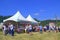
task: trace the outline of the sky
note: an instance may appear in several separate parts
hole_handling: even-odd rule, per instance
[[[55,14],[60,20],[60,0],[0,0],[0,15],[6,16],[13,15],[18,11],[20,11],[23,16],[26,17],[30,14],[32,17],[37,19],[40,20],[54,19],[55,18]]]

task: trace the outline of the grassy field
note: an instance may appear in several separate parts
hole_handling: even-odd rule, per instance
[[[15,36],[13,37],[9,35],[5,36],[4,36],[2,32],[0,32],[0,40],[60,40],[60,33],[56,33],[52,32],[48,33],[50,32],[46,33],[48,32],[45,33],[45,32],[42,34],[41,34],[38,32],[34,32],[33,35],[25,34],[27,33],[17,34],[15,32]]]

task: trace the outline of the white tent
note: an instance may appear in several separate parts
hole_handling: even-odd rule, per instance
[[[38,23],[38,22],[33,19],[29,14],[28,17],[26,19],[31,22]]]
[[[17,13],[11,17],[5,20],[2,21],[4,22],[10,20],[17,21],[15,22],[22,21],[27,21],[21,14],[18,10]]]

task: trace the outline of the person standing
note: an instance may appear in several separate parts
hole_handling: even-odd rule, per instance
[[[60,32],[60,27],[58,27],[58,31]]]
[[[32,26],[30,24],[28,27],[29,34],[32,35]]]
[[[14,36],[14,28],[13,24],[9,23],[9,27],[8,25],[9,29],[9,33],[13,36]]]
[[[28,25],[26,25],[25,28],[25,33],[28,33]]]
[[[3,30],[3,34],[6,35],[8,34],[8,28],[4,23],[2,28]]]
[[[41,25],[39,26],[40,32],[41,34],[43,30],[42,31],[43,27]]]
[[[50,28],[51,30],[50,26],[47,25],[46,28],[47,26],[47,32],[50,32]]]
[[[47,29],[47,27],[46,26],[43,27],[44,31],[45,33]]]
[[[36,31],[36,27],[34,26],[32,29],[33,33],[34,32]]]
[[[56,34],[58,31],[58,27],[56,25],[55,30]]]

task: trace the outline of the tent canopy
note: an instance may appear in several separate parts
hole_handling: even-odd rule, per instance
[[[26,19],[31,22],[34,23],[39,23],[33,19],[29,14],[28,17]]]
[[[17,21],[15,22],[22,21],[27,21],[21,14],[18,10],[17,13],[11,17],[5,20],[2,21],[4,22],[10,20]]]

